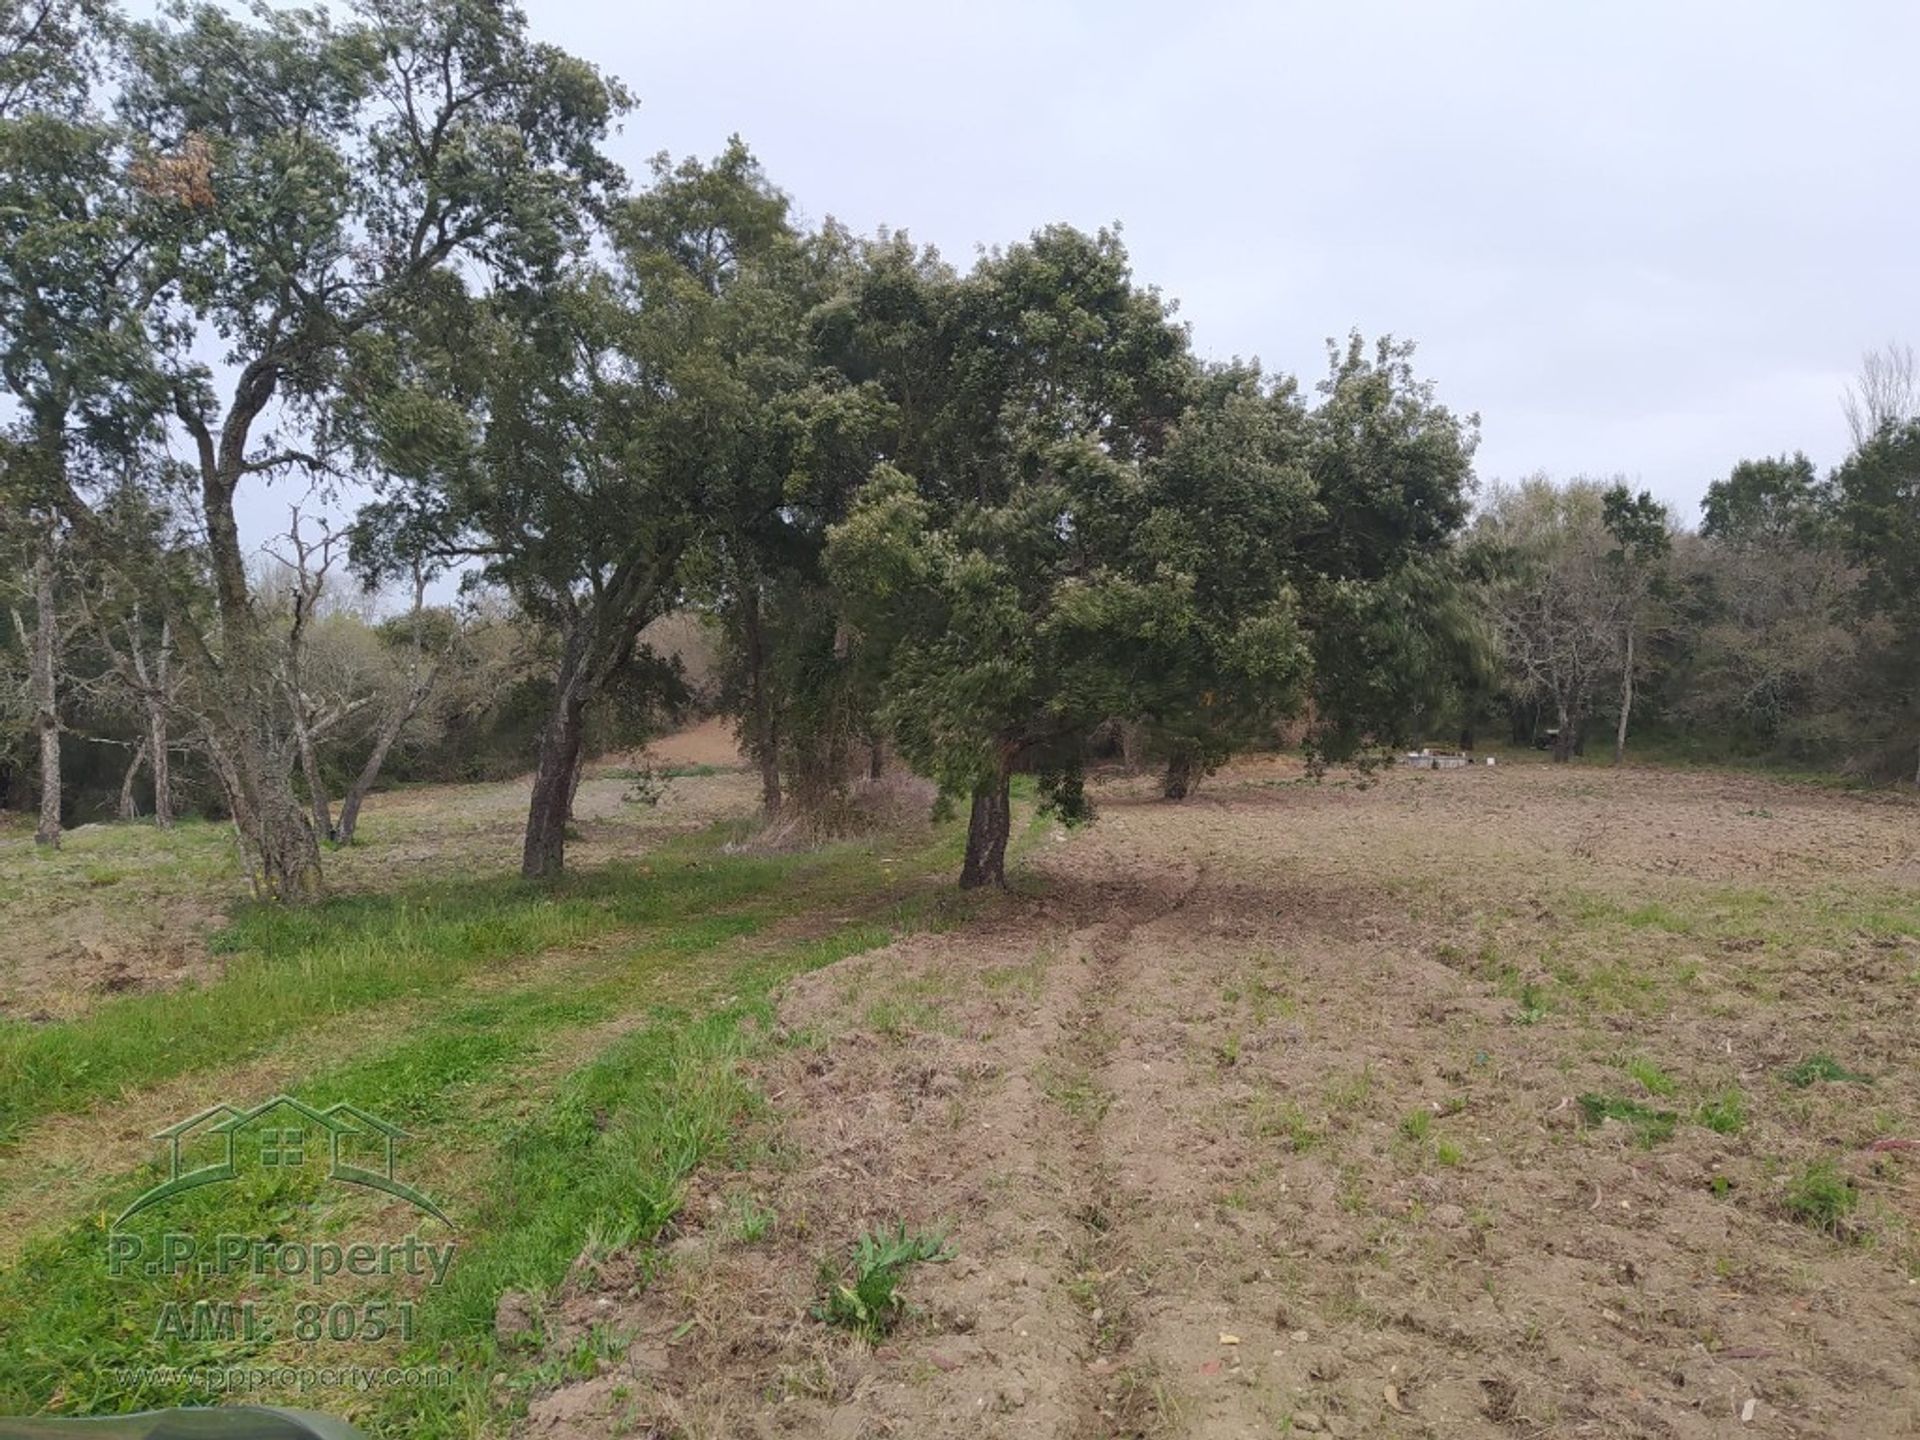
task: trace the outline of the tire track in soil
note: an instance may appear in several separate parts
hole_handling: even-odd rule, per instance
[[[1105,1122],[1113,1097],[1104,1080],[1117,1048],[1116,1005],[1123,987],[1122,971],[1135,930],[1170,919],[1184,909],[1205,879],[1203,865],[1177,875],[1172,895],[1075,935],[1070,943],[1086,977],[1082,1007],[1064,1041],[1050,1058],[1055,1086],[1052,1096],[1072,1124],[1070,1193],[1078,1198],[1071,1215],[1078,1234],[1069,1249],[1070,1291],[1080,1310],[1090,1356],[1080,1409],[1070,1433],[1073,1440],[1123,1440],[1160,1434],[1171,1422],[1169,1392],[1156,1364],[1135,1349],[1142,1329],[1136,1306],[1141,1288],[1135,1247],[1140,1197],[1129,1192]]]

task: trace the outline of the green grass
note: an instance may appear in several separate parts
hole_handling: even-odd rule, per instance
[[[453,1367],[456,1384],[351,1398],[356,1419],[377,1435],[453,1437],[506,1428],[527,1397],[533,1367],[572,1364],[568,1356],[530,1356],[494,1340],[493,1311],[504,1290],[548,1294],[578,1257],[638,1246],[643,1271],[656,1263],[646,1244],[673,1218],[690,1171],[723,1155],[759,1101],[742,1063],[771,1044],[774,987],[789,976],[886,943],[903,929],[944,927],[971,907],[945,884],[958,863],[959,837],[951,827],[918,846],[891,843],[884,877],[866,844],[773,858],[721,855],[726,829],[668,844],[639,866],[613,867],[540,887],[507,880],[425,886],[394,896],[337,900],[302,911],[243,910],[220,940],[232,960],[224,978],[204,987],[114,1001],[68,1024],[0,1031],[6,1115],[16,1141],[22,1126],[142,1083],[266,1053],[328,1019],[405,1010],[403,1020],[343,1045],[340,1058],[291,1079],[284,1088],[319,1107],[345,1099],[408,1129],[405,1173],[459,1219],[459,1256],[443,1287],[345,1292],[326,1299],[409,1298],[418,1303],[416,1339],[400,1354],[293,1356],[314,1364],[352,1357]],[[63,1413],[100,1413],[221,1398],[181,1383],[133,1385],[115,1374],[117,1366],[285,1360],[288,1341],[156,1339],[153,1315],[167,1297],[290,1304],[299,1282],[241,1277],[131,1284],[106,1273],[106,1218],[162,1174],[149,1163],[76,1200],[88,1213],[49,1216],[0,1277],[0,1414],[36,1410],[55,1395]],[[252,1168],[235,1181],[194,1191],[164,1206],[166,1226],[202,1234],[363,1235],[379,1213],[339,1187]],[[460,993],[461,982],[483,971],[577,945],[585,956],[510,970],[489,994]],[[834,915],[830,928],[776,941],[768,932],[777,919]],[[775,1218],[748,1201],[732,1218],[743,1239],[765,1238]],[[584,1028],[616,1018],[618,1032],[597,1040]]]
[[[1872,1084],[1871,1077],[1846,1069],[1829,1054],[1820,1051],[1782,1072],[1782,1077],[1787,1084],[1796,1088],[1808,1088],[1817,1083],[1849,1083]]]
[[[1744,1129],[1748,1119],[1744,1095],[1738,1088],[1730,1088],[1719,1095],[1702,1102],[1696,1113],[1698,1124],[1723,1136],[1734,1136]]]
[[[1628,1076],[1636,1081],[1651,1095],[1661,1097],[1671,1096],[1676,1090],[1676,1082],[1657,1065],[1643,1057],[1632,1057],[1623,1062],[1620,1067]]]
[[[426,885],[397,895],[333,899],[305,909],[245,907],[214,943],[229,956],[224,975],[209,984],[109,1001],[72,1023],[42,1026],[18,1022],[0,1023],[0,1150],[34,1119],[203,1067],[243,1061],[320,1022],[371,1007],[434,1001],[461,981],[502,961],[595,941],[619,931],[676,930],[683,945],[701,948],[718,911],[756,901],[819,872],[859,870],[855,846],[817,856],[719,857],[723,830],[667,844],[643,866],[617,866],[538,886],[512,878]]]
[[[1585,1092],[1576,1099],[1586,1123],[1596,1126],[1610,1119],[1627,1127],[1641,1145],[1650,1147],[1671,1137],[1676,1127],[1678,1117],[1674,1112],[1654,1109],[1630,1099]]]
[[[1858,1206],[1859,1196],[1851,1181],[1841,1173],[1831,1161],[1822,1160],[1805,1165],[1790,1178],[1782,1200],[1782,1207],[1790,1217],[1811,1227],[1839,1237],[1846,1231],[1850,1217]]]

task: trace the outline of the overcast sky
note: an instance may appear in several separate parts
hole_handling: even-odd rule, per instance
[[[1135,4],[1112,0],[942,4],[738,0],[718,5],[528,0],[535,30],[623,77],[642,100],[615,144],[636,176],[654,151],[711,155],[737,130],[808,218],[904,229],[959,262],[1057,219],[1088,227],[1120,220],[1139,275],[1176,299],[1203,356],[1244,355],[1316,379],[1326,338],[1354,327],[1412,337],[1446,401],[1483,418],[1480,477],[1625,473],[1694,519],[1704,486],[1742,456],[1804,448],[1823,467],[1842,459],[1846,435],[1837,397],[1863,349],[1899,337],[1920,342],[1919,4],[1431,0]]]

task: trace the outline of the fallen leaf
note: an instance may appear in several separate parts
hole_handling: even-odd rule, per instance
[[[1226,1332],[1221,1332],[1219,1336],[1219,1343],[1223,1345],[1231,1345],[1236,1346],[1241,1343],[1240,1337],[1236,1335]]]
[[[1218,1359],[1203,1362],[1199,1367],[1199,1373],[1206,1375],[1216,1375],[1222,1370],[1222,1364]]]
[[[1410,1413],[1402,1401],[1397,1388],[1394,1384],[1390,1383],[1384,1386],[1383,1394],[1387,1405],[1396,1412],[1403,1414]]]

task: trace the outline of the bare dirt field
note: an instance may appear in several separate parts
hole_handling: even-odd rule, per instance
[[[1144,782],[1106,784],[1094,828],[1037,838],[1009,895],[957,929],[912,936],[792,982],[755,1077],[767,1098],[728,1166],[701,1171],[658,1272],[619,1258],[578,1264],[547,1318],[552,1354],[594,1333],[633,1336],[592,1374],[536,1398],[524,1432],[536,1436],[840,1437],[1401,1436],[1901,1436],[1920,1429],[1920,1066],[1913,1035],[1920,976],[1920,809],[1910,803],[1711,773],[1516,766],[1315,785],[1281,762],[1242,766],[1179,807],[1153,801]],[[952,1257],[906,1271],[907,1318],[875,1344],[828,1327],[809,1312],[864,1228],[943,1232]]]

